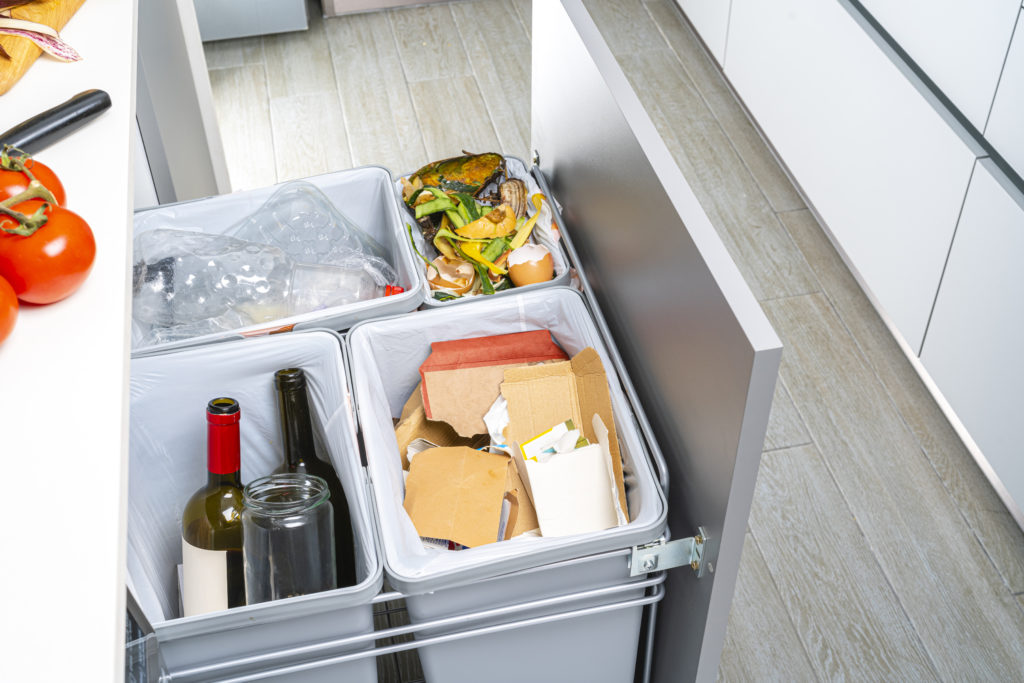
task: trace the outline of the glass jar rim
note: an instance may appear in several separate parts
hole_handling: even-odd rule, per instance
[[[280,516],[305,512],[317,507],[329,500],[330,494],[326,480],[316,475],[300,473],[285,473],[265,476],[251,481],[243,489],[244,504],[246,508],[263,515]]]

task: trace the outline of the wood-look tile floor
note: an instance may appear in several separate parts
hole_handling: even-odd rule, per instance
[[[590,0],[585,3],[786,347],[720,668],[723,680],[1024,680],[1024,538],[738,103],[672,0]],[[378,163],[400,173],[462,151],[498,151],[529,159],[530,0],[477,0],[336,18],[314,18],[308,32],[206,44],[206,54],[233,189],[245,189],[347,167]]]

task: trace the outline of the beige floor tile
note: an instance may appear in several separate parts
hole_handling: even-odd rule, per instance
[[[792,683],[816,680],[813,670],[760,550],[749,532],[744,539],[743,552],[719,672],[719,680],[724,682],[769,681]]]
[[[274,184],[276,180],[274,151],[264,68],[260,65],[218,69],[210,72],[211,87],[229,174],[230,185],[233,191],[258,188]]]
[[[762,300],[817,291],[819,286],[803,256],[793,243],[763,195],[671,50],[661,47],[619,57],[622,67],[704,209],[757,298]]]
[[[325,27],[334,62],[338,91],[343,108],[353,166],[375,164],[385,166],[397,174],[413,171],[427,161],[421,132],[397,50],[390,21],[387,13],[370,13],[326,20]]]
[[[459,34],[454,25],[454,20],[448,3],[405,9],[397,9],[389,13],[406,77],[409,82],[430,81],[446,77],[468,76],[472,74],[472,68]],[[504,38],[502,28],[490,26],[483,30],[494,40],[500,40]]]
[[[337,94],[319,94],[271,99],[270,109],[278,182],[284,181],[352,167],[345,124]]]
[[[531,46],[528,34],[522,30],[514,7],[504,0],[484,0],[479,2],[452,4],[451,9],[460,32],[500,146],[498,151],[529,161],[530,126]],[[483,26],[502,26],[502,40],[495,40],[492,31],[480,31]]]
[[[461,77],[411,83],[411,93],[422,133],[428,161],[461,155],[464,150],[475,153],[490,151],[498,148],[499,143],[475,79],[471,77]],[[459,106],[450,106],[445,103],[459,101]]]
[[[804,202],[736,99],[721,73],[683,18],[673,0],[645,0],[646,6],[708,105],[775,211],[784,211],[804,208]]]
[[[1020,677],[1024,663],[1024,618],[997,571],[978,549],[967,526],[914,436],[907,429],[889,397],[824,295],[816,294],[770,301],[762,305],[786,347],[780,372],[816,444],[893,589],[914,626],[935,668],[943,679],[1009,680]],[[757,525],[750,524],[760,543]],[[761,545],[771,566],[767,547]],[[956,648],[950,645],[954,633]]]
[[[332,66],[332,60],[324,29],[324,19],[317,13],[311,12],[309,28],[305,31],[294,32],[264,36],[263,40],[269,92],[271,98],[334,92],[336,87]]]
[[[935,672],[910,623],[840,492],[817,450],[811,445],[771,452],[763,457],[750,519],[751,532],[761,550],[769,573],[814,669],[823,680],[865,679],[916,681],[935,680]]]
[[[210,42],[203,43],[204,52],[208,69],[226,68],[263,63],[263,55],[262,38],[257,36],[236,39]]]
[[[811,437],[791,398],[781,377],[776,384],[770,416],[764,446],[765,451],[774,450],[811,443]]]
[[[584,0],[584,5],[602,32],[604,38],[615,57],[621,57],[657,44],[664,44],[657,26],[644,9],[642,0]]]
[[[1015,523],[936,403],[821,228],[808,210],[780,215],[784,224],[817,273],[824,290],[860,347],[878,379],[885,387],[906,424],[922,446],[953,499],[1013,592],[1024,591],[1024,534]]]
[[[513,7],[527,34],[532,36],[532,0],[511,0],[510,3]]]

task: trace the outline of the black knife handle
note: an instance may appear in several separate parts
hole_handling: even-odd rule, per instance
[[[0,146],[10,145],[33,155],[73,132],[110,107],[111,101],[108,93],[102,90],[94,89],[77,94],[67,101],[39,114],[0,134]]]

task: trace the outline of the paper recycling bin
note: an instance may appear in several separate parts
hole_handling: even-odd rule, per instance
[[[644,576],[630,578],[627,552],[612,552],[655,540],[665,532],[666,501],[647,456],[647,450],[603,340],[580,293],[567,288],[547,288],[473,304],[356,324],[348,335],[353,383],[389,583],[404,592],[412,624],[462,614],[478,629],[500,623],[503,617],[473,618],[475,612],[603,587],[624,586],[616,601],[642,596]],[[434,342],[539,329],[549,331],[570,357],[588,346],[597,349],[606,370],[623,461],[630,522],[622,527],[568,537],[521,537],[460,551],[426,551],[403,507],[404,481],[392,422],[419,381],[418,369]],[[429,680],[444,682],[546,680],[563,679],[552,672],[562,672],[571,680],[632,681],[642,605],[590,617],[510,630],[496,635],[468,638],[419,648],[420,659]],[[607,597],[582,597],[558,606],[537,608],[525,616],[539,616],[611,602]],[[430,636],[442,628],[417,635]]]
[[[386,249],[404,293],[289,316],[270,323],[262,323],[224,332],[204,335],[181,341],[140,346],[141,332],[133,325],[133,350],[141,349],[148,353],[158,350],[196,345],[238,336],[278,330],[319,328],[341,330],[360,320],[410,311],[422,304],[422,262],[410,249],[404,213],[394,195],[390,170],[377,166],[367,166],[302,179],[319,188],[335,206]],[[270,187],[166,205],[139,212],[135,215],[135,234],[164,227],[221,234],[237,222],[256,211],[281,185]]]
[[[565,286],[569,284],[572,276],[571,267],[560,242],[550,239],[547,232],[536,228],[532,234],[534,241],[548,248],[551,254],[554,267],[554,276],[551,281],[507,289],[490,295],[480,295],[443,301],[435,299],[428,283],[425,264],[413,251],[408,239],[404,243],[405,248],[417,263],[416,277],[421,289],[423,301],[428,307],[446,307],[475,301],[501,298],[514,294],[554,286]],[[406,207],[402,199],[402,184],[397,179],[394,185],[397,196],[397,200],[403,211],[403,218],[408,225],[412,226],[412,237],[416,247],[422,255],[431,260],[437,255],[437,250],[425,240],[417,225],[413,212]],[[522,160],[505,155],[508,177],[523,180],[527,185],[527,196],[531,197],[537,193],[542,193],[541,188]],[[553,211],[557,212],[558,208],[552,197],[547,196]],[[530,210],[535,209],[530,202]]]
[[[130,461],[127,545],[127,582],[154,631],[166,667],[176,680],[219,680],[230,674],[251,673],[264,665],[257,661],[246,663],[246,657],[262,657],[288,648],[373,632],[372,600],[382,586],[382,568],[375,542],[364,472],[360,466],[341,340],[334,332],[315,330],[240,340],[133,358],[131,369]],[[289,366],[306,370],[311,405],[322,424],[328,452],[347,496],[356,544],[358,582],[355,586],[180,619],[176,566],[181,562],[181,512],[189,496],[204,483],[206,475],[206,441],[205,406],[212,397],[231,396],[241,405],[242,478],[245,483],[270,472],[281,462],[280,429],[273,372]],[[376,663],[369,657],[274,679],[312,681],[376,681]],[[373,647],[372,639],[332,654]],[[276,659],[274,667],[302,661],[302,657]]]

